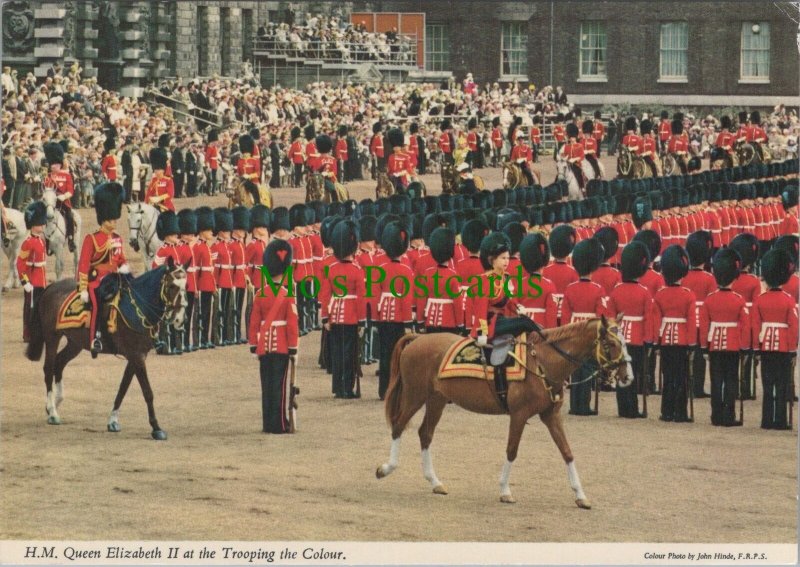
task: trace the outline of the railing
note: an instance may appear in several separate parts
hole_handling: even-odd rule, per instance
[[[166,95],[154,88],[145,91],[145,94],[149,95],[155,99],[155,101],[171,109],[172,112],[191,120],[215,127],[221,127],[222,123],[222,116],[214,111],[200,108],[195,106],[191,103],[187,103],[183,100]]]
[[[288,39],[280,39],[274,36],[265,36],[253,38],[253,51],[264,51],[275,54],[321,61],[325,63],[352,64],[358,64],[366,62],[374,63],[378,68],[382,65],[405,66],[412,68],[417,67],[417,44],[414,36],[398,36],[397,42],[379,45],[371,42],[345,42],[328,40],[316,41],[305,39],[293,42]]]

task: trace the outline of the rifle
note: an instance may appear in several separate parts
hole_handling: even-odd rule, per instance
[[[649,353],[645,350],[645,356],[643,356],[642,364],[643,366],[642,376],[644,382],[642,386],[643,402],[643,408],[642,415],[646,418],[648,413],[647,404],[647,399],[649,387]]]
[[[690,404],[689,411],[690,409],[689,415],[690,421],[694,421],[694,367],[695,351],[694,347],[690,347],[689,354],[689,363],[688,384],[689,404]]]
[[[296,356],[289,356],[289,433],[295,433],[297,428],[297,417],[296,412],[298,405],[295,397],[299,394],[299,389],[295,386],[296,382]]]
[[[745,356],[740,354],[739,359],[739,406],[740,414],[739,418],[744,424],[743,413],[743,408],[744,394],[743,390],[744,372],[744,362]]]

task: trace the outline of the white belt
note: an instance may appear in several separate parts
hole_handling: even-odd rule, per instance
[[[575,322],[577,320],[583,320],[595,318],[597,315],[592,312],[576,312],[572,314],[572,322]]]
[[[431,305],[436,305],[453,304],[453,300],[444,298],[429,298],[425,306],[424,313],[425,317],[428,317],[429,309]]]
[[[213,272],[214,268],[215,267],[199,267],[200,271],[206,271]]]
[[[44,267],[46,264],[46,262],[26,262],[26,265],[36,267]]]
[[[622,320],[624,321],[631,322],[641,322],[645,319],[644,318],[643,316],[623,316]]]
[[[714,332],[718,329],[727,328],[734,328],[738,326],[738,322],[711,322],[709,328],[708,339],[709,341],[713,340],[713,336]]]
[[[273,327],[277,327],[286,326],[288,322],[284,321],[273,321],[270,326]]]
[[[235,267],[231,264],[215,264],[216,269],[217,268],[224,269],[232,269]]]
[[[685,323],[688,321],[684,318],[666,317],[662,319],[662,323],[658,334],[663,334],[667,324],[674,323]]]
[[[192,266],[186,269],[187,272],[193,272],[197,271],[197,267],[196,266]]]
[[[345,295],[343,296],[332,296],[332,300],[355,299],[357,298],[356,295]]]
[[[295,263],[299,264],[303,264],[312,262],[312,260],[310,259],[299,259],[295,260]]]
[[[763,342],[766,333],[768,329],[788,329],[788,324],[784,323],[767,322],[763,322],[761,326],[759,337],[759,342]]]
[[[546,313],[546,309],[544,308],[529,308],[523,307],[521,310],[523,314],[528,315],[536,313]]]
[[[237,265],[232,266],[236,269],[243,269],[247,267],[247,265],[245,264],[241,264]]]

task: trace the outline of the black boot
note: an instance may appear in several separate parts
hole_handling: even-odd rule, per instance
[[[506,412],[509,411],[507,399],[508,391],[506,368],[504,364],[494,366],[495,388],[497,394],[501,405]]]

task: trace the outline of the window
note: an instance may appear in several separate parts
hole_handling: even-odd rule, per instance
[[[741,55],[741,64],[740,79],[745,80],[752,80],[760,82],[768,82],[770,66],[770,30],[768,22],[744,22],[742,26]]]
[[[527,43],[526,22],[504,22],[502,25],[501,48],[501,74],[504,76],[527,76]]]
[[[590,78],[607,79],[606,58],[607,40],[605,26],[604,22],[583,22],[581,25],[580,48],[580,78]]]
[[[425,49],[425,69],[431,71],[448,71],[450,64],[449,43],[447,31],[447,26],[444,24],[426,24]]]
[[[688,28],[688,23],[684,22],[673,22],[661,24],[660,45],[660,79],[686,80],[688,75],[687,70]]]

